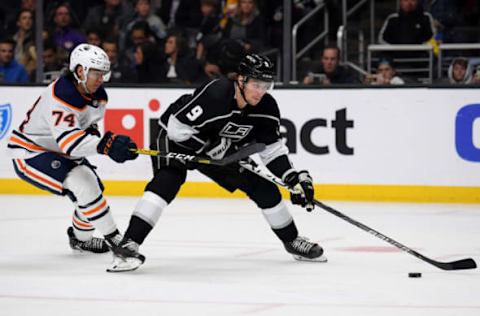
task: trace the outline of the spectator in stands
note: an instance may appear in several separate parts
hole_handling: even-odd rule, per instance
[[[194,49],[196,45],[195,37],[199,31],[202,19],[202,15],[200,7],[200,0],[162,0],[162,4],[159,13],[159,15],[162,20],[168,27],[168,31],[177,33],[181,32],[186,39],[189,48]]]
[[[23,10],[35,11],[35,0],[20,0],[22,1],[14,0],[2,0],[0,3],[0,34],[7,34],[10,36],[15,33],[18,27],[17,23],[19,14]]]
[[[182,0],[162,0],[161,2],[161,6],[158,12],[158,14],[163,22],[167,25],[168,29],[170,29],[175,26],[175,19],[178,8],[181,1]]]
[[[66,61],[70,52],[80,43],[85,43],[86,39],[84,35],[79,31],[72,26],[73,23],[71,13],[70,7],[67,3],[63,3],[57,6],[56,6],[53,12],[53,28],[52,37],[54,42],[58,49],[59,54],[62,59]]]
[[[178,10],[176,11],[175,20],[175,26],[180,28],[184,30],[189,29],[197,29],[197,33],[202,19],[200,0],[181,0],[178,6]]]
[[[239,0],[236,14],[227,21],[224,32],[224,38],[234,39],[243,42],[244,47],[247,52],[259,52],[265,49],[266,37],[266,27],[264,21],[257,8],[256,0]]]
[[[478,84],[476,85],[480,84],[480,64],[477,65],[472,77],[472,83],[474,84]]]
[[[43,78],[42,83],[49,83],[57,79],[61,74],[63,66],[58,56],[56,46],[52,43],[45,41],[43,51],[43,66],[44,64],[43,73]]]
[[[448,83],[453,84],[463,84],[461,85],[471,84],[473,78],[472,69],[467,58],[459,57],[453,60],[449,67],[448,72]]]
[[[71,11],[72,17],[78,25],[74,23],[74,27],[83,28],[83,25],[81,25],[86,19],[89,10],[103,2],[105,0],[47,0],[43,0],[44,6],[44,12],[48,13],[53,11],[54,8],[61,3],[64,3],[68,5]],[[35,7],[35,2],[39,0],[33,0]]]
[[[133,14],[133,11],[129,1],[123,0],[104,0],[103,4],[90,8],[83,26],[84,30],[101,30],[102,33],[109,36],[117,36],[122,26],[123,21],[129,20]]]
[[[0,82],[17,83],[24,83],[29,81],[28,75],[24,67],[15,60],[14,55],[15,43],[13,39],[9,38],[0,39]]]
[[[348,69],[340,65],[339,66],[340,56],[340,49],[333,45],[327,45],[323,50],[320,65],[312,65],[307,74],[303,80],[303,84],[319,84],[323,85],[338,84],[348,84],[359,83],[358,78],[351,73]]]
[[[200,29],[195,38],[197,43],[196,50],[196,56],[197,60],[202,61],[204,60],[207,52],[210,49],[220,41],[221,37],[220,17],[218,13],[218,0],[201,0],[201,4],[202,20],[200,27]]]
[[[125,61],[126,65],[132,69],[136,69],[135,54],[138,46],[144,43],[149,42],[155,42],[155,39],[151,36],[151,32],[148,23],[144,21],[141,21],[134,24],[130,32],[127,36],[127,40],[125,43],[125,47],[119,46],[121,54],[120,59]]]
[[[22,0],[21,3],[21,8],[23,9],[27,9],[33,11],[35,10],[36,2],[36,0]]]
[[[403,79],[397,76],[396,75],[395,68],[391,59],[387,58],[384,58],[379,61],[376,71],[376,74],[371,75],[367,75],[365,80],[367,84],[378,85],[402,85],[405,83]]]
[[[436,39],[441,42],[452,42],[457,41],[454,34],[452,33],[453,29],[460,21],[460,7],[458,1],[454,0],[422,0],[422,4],[425,11],[429,12],[433,18],[433,24],[435,29],[436,35]]]
[[[246,53],[244,47],[238,41],[227,39],[222,41],[209,50],[205,60],[204,71],[206,75],[206,79],[209,80],[223,76],[228,77],[232,73],[237,72],[239,63],[242,60]]]
[[[113,38],[108,38],[103,41],[102,47],[106,53],[109,59],[111,64],[110,68],[111,76],[109,82],[114,83],[120,83],[137,82],[136,73],[121,59],[119,55],[119,51],[117,41]]]
[[[175,32],[181,32],[185,38],[188,46],[192,50],[196,48],[196,37],[200,29],[202,21],[201,2],[198,0],[181,0],[178,9],[176,13],[175,22]]]
[[[163,82],[182,83],[191,84],[199,81],[202,73],[199,64],[189,51],[187,46],[186,39],[179,33],[173,33],[167,37],[164,47],[164,52],[166,57],[162,65],[162,69],[161,73]]]
[[[16,43],[15,50],[15,58],[18,62],[24,66],[29,76],[32,77],[34,72],[36,68],[36,57],[34,37],[33,26],[33,11],[26,9],[21,9],[17,16],[17,32],[13,35],[13,39]]]
[[[222,18],[220,22],[220,26],[224,29],[229,18],[233,17],[236,14],[239,0],[224,0],[223,2],[222,0],[223,7],[221,8],[222,14]]]
[[[159,46],[155,43],[151,42],[144,42],[136,47],[135,56],[137,83],[158,83],[162,81],[162,75],[161,54]]]
[[[435,33],[433,25],[433,17],[428,13],[424,12],[422,6],[419,5],[418,0],[400,0],[400,8],[398,13],[394,13],[389,15],[383,25],[379,34],[379,42],[383,44],[421,44],[430,40]]]
[[[89,44],[95,45],[96,46],[101,47],[103,41],[103,37],[104,37],[101,31],[94,29],[96,30],[87,30],[86,33],[86,42]]]
[[[135,15],[128,21],[123,29],[124,33],[128,34],[134,25],[138,22],[143,21],[148,23],[152,35],[158,40],[164,39],[166,36],[166,27],[162,20],[158,16],[154,14],[151,8],[151,0],[135,0]]]

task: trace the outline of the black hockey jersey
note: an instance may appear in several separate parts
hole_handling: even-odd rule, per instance
[[[231,139],[233,143],[239,146],[253,142],[263,143],[267,145],[266,150],[259,154],[262,160],[273,173],[282,178],[292,171],[294,171],[288,158],[288,150],[281,139],[280,130],[280,113],[275,99],[269,94],[265,94],[259,103],[255,106],[247,105],[244,109],[239,109],[235,96],[235,82],[223,78],[214,80],[199,88],[191,95],[184,95],[172,104],[161,117],[159,123],[167,132],[168,138],[183,147],[199,154],[219,137],[223,137]]]

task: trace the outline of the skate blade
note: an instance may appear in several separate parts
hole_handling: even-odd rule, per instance
[[[107,272],[124,272],[133,271],[139,268],[143,263],[143,261],[137,258],[127,258],[125,259],[117,257],[114,257],[113,261],[112,266],[106,269]]]
[[[298,261],[313,262],[325,263],[329,260],[323,255],[322,255],[319,257],[310,259],[310,258],[303,257],[298,255],[292,255],[294,259]]]
[[[110,250],[105,251],[101,252],[95,252],[90,250],[86,250],[81,248],[74,247],[76,248],[71,248],[72,253],[75,254],[86,254],[101,255],[110,252]]]
[[[79,248],[71,248],[73,254],[87,254],[98,255],[102,255],[107,253],[111,251],[110,250],[104,251],[99,252],[101,251],[94,252],[96,251],[87,250]]]

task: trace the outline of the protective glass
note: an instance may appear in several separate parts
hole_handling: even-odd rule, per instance
[[[274,84],[274,82],[272,81],[262,81],[257,79],[249,78],[245,85],[247,89],[251,89],[264,92],[268,92],[272,90],[273,90]]]

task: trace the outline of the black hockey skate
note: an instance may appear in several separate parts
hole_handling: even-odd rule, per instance
[[[74,250],[77,250],[82,252],[103,253],[108,252],[109,248],[106,243],[104,239],[95,237],[87,241],[81,241],[77,239],[73,231],[73,227],[69,227],[67,230],[67,235],[68,233],[70,247]]]
[[[130,239],[123,239],[118,243],[116,238],[112,240],[107,239],[110,247],[113,253],[113,262],[111,267],[106,270],[108,272],[121,272],[132,271],[137,269],[143,264],[145,260],[145,256],[144,256],[138,252],[139,246],[137,243]]]
[[[327,258],[323,255],[323,249],[316,243],[311,242],[305,237],[298,236],[296,239],[291,242],[284,243],[285,249],[297,260],[304,261],[327,262]]]

